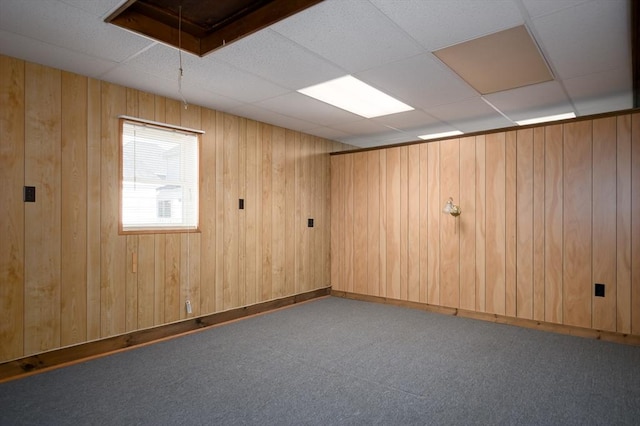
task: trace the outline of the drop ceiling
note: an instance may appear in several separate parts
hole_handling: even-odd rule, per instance
[[[631,0],[327,0],[203,56],[182,52],[182,92],[187,102],[362,147],[378,146],[419,140],[418,135],[458,130],[467,133],[514,126],[518,120],[573,111],[579,116],[633,108]],[[0,0],[0,53],[180,100],[178,89],[179,59],[177,48],[104,22],[123,4],[124,0]],[[433,53],[439,50],[520,26],[525,27],[548,65],[552,80],[482,95]],[[307,97],[296,90],[349,74],[415,108],[411,111],[367,119]]]

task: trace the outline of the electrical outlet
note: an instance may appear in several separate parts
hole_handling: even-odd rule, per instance
[[[306,225],[310,228],[313,228],[314,226],[314,219],[312,218],[308,218],[308,225]]]
[[[605,297],[605,284],[597,283],[595,283],[595,294],[593,294],[597,297]]]
[[[186,310],[187,314],[192,314],[192,308],[191,303],[188,299],[185,303],[186,306]]]
[[[246,200],[242,199],[239,199],[239,208],[240,210],[244,209],[244,201]]]
[[[36,187],[34,186],[24,186],[24,202],[35,202],[36,200]]]

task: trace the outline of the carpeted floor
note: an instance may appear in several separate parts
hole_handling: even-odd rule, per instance
[[[0,425],[372,425],[429,424],[440,425],[640,425],[640,348],[372,303],[328,297],[189,335],[0,385]]]

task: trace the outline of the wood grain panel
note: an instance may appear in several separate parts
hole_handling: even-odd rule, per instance
[[[164,323],[165,293],[165,263],[164,265],[166,239],[164,234],[156,234],[154,237],[154,325],[159,325]],[[155,120],[159,122],[166,122],[167,107],[166,106],[166,98],[159,96],[155,96],[155,109]]]
[[[380,255],[379,259],[380,271],[380,295],[386,298],[387,292],[387,238],[387,171],[387,150],[379,151],[380,161],[379,160],[380,175],[380,228],[379,232],[380,238]]]
[[[344,248],[345,238],[344,220],[345,212],[345,190],[344,182],[345,164],[346,156],[332,156],[331,159],[331,283],[332,289],[346,291],[345,274],[345,246]]]
[[[527,129],[517,131],[517,220],[517,275],[516,312],[518,317],[532,319],[533,315],[533,191],[533,174],[534,168],[533,145],[533,129]],[[510,315],[509,310],[506,315]]]
[[[201,136],[200,157],[201,171],[199,180],[200,186],[200,195],[199,204],[201,240],[201,273],[200,302],[200,313],[214,313],[216,309],[216,265],[217,207],[217,197],[216,120],[216,112],[206,109],[202,109],[202,129],[205,133]],[[247,210],[255,209],[255,192],[252,198],[246,200],[246,206]],[[255,169],[250,169],[249,173],[255,178]]]
[[[214,311],[216,312],[224,310],[224,270],[225,266],[224,261],[224,235],[225,213],[224,162],[224,153],[227,145],[224,139],[224,122],[225,114],[220,112],[216,112],[214,129],[215,135],[215,195],[215,208],[214,212],[215,220],[215,249],[214,256],[210,261],[215,263],[214,275],[213,279],[214,287],[215,306]]]
[[[590,121],[564,124],[564,150],[568,155],[564,155],[564,197],[563,220],[564,244],[563,289],[563,324],[584,327],[591,327],[592,297],[591,269],[592,265],[591,235],[592,177],[592,126]]]
[[[420,232],[421,228],[420,215],[420,145],[410,145],[408,148],[408,180],[407,184],[408,194],[407,242],[408,246],[407,253],[407,300],[416,302],[420,301]]]
[[[320,138],[316,138],[316,144],[318,151],[318,162],[320,170],[317,174],[316,181],[320,188],[318,196],[315,199],[316,209],[318,210],[319,226],[321,245],[318,245],[319,255],[317,256],[320,261],[321,271],[317,274],[320,281],[316,281],[315,288],[324,288],[330,285],[330,257],[329,253],[330,241],[330,205],[331,201],[330,190],[330,181],[329,152],[331,145],[329,141]]]
[[[257,234],[259,231],[257,227],[257,215],[258,213],[256,200],[258,196],[258,149],[257,145],[258,139],[258,126],[256,121],[252,120],[247,120],[246,141],[247,139],[246,180],[245,209],[246,211],[246,271],[245,302],[248,304],[253,304],[257,302],[257,264],[258,260],[257,253]],[[206,285],[206,279],[203,279],[202,285]],[[209,274],[203,274],[203,278],[209,276]],[[200,267],[204,268],[204,264]]]
[[[505,314],[509,316],[517,316],[517,214],[517,132],[510,131],[505,133],[505,246]]]
[[[486,311],[490,313],[505,314],[505,297],[506,237],[505,233],[506,219],[505,204],[506,200],[505,189],[506,179],[505,170],[506,162],[505,141],[506,137],[505,133],[487,134],[485,141],[486,169],[485,173],[486,185],[486,207],[490,206],[491,215],[487,210],[486,219]]]
[[[401,275],[401,262],[400,258],[401,230],[400,205],[401,201],[400,184],[401,165],[400,148],[390,148],[386,154],[386,205],[387,209],[386,220],[386,257],[387,287],[386,297],[394,299],[400,299],[401,295],[400,285]]]
[[[344,169],[345,201],[344,214],[344,237],[345,241],[344,248],[344,286],[347,292],[354,292],[354,159],[353,155],[348,155],[345,160]]]
[[[399,185],[400,197],[399,213],[400,231],[400,245],[399,249],[400,273],[400,293],[399,298],[402,300],[407,300],[408,288],[408,146],[400,146],[400,181]]]
[[[563,141],[563,125],[558,125],[545,126],[545,255],[545,322],[563,323],[562,297],[563,293],[563,239],[563,164],[564,160]]]
[[[445,215],[441,213],[442,217],[440,228],[440,305],[451,307],[459,307],[460,277],[460,219],[449,215]],[[460,203],[460,139],[447,140],[440,143],[440,187],[441,197],[440,204],[442,207],[448,198],[452,197],[455,204]]]
[[[176,321],[181,318],[182,308],[180,301],[181,296],[180,292],[181,264],[181,234],[173,233],[165,235],[164,266],[165,277],[164,281],[165,285],[164,294],[165,298],[164,302],[164,322],[170,322]]]
[[[264,125],[261,123],[257,123],[256,136],[256,181],[256,197],[255,201],[256,207],[256,283],[256,301],[262,300],[263,276],[263,260],[264,256],[263,245],[264,230],[263,221],[263,196],[262,192],[264,186],[263,155]]]
[[[367,276],[367,261],[368,257],[367,242],[367,232],[368,228],[367,217],[367,211],[368,207],[367,202],[367,152],[353,154],[353,292],[362,294],[366,294],[368,289]]]
[[[87,312],[87,340],[94,340],[99,338],[101,334],[101,223],[100,215],[101,207],[101,82],[94,79],[88,79],[87,88],[87,203],[86,211],[87,215],[87,252],[86,256],[87,264],[86,274]]]
[[[297,260],[296,249],[296,234],[301,232],[301,227],[296,231],[296,226],[299,222],[296,212],[296,205],[300,200],[296,198],[296,150],[300,143],[300,138],[299,133],[287,130],[285,134],[285,202],[284,206],[285,222],[285,234],[284,238],[285,248],[284,281],[283,295],[295,294],[296,290],[296,264]],[[304,284],[310,284],[311,280],[306,280]],[[318,255],[323,252],[317,250]],[[301,252],[306,253],[308,249]],[[313,195],[319,195],[312,192]],[[306,289],[310,287],[303,287]]]
[[[3,319],[0,323],[0,361],[16,358],[24,354],[24,258],[25,254],[24,225],[25,215],[22,188],[25,183],[25,71],[24,62],[0,54],[0,139],[0,180],[3,184],[3,201],[0,205],[0,276],[0,309]]]
[[[239,250],[239,225],[238,202],[239,197],[238,144],[225,144],[223,154],[223,192],[224,220],[222,224],[224,245],[223,264],[223,310],[239,306],[239,294],[238,283],[240,266],[238,262]],[[239,125],[238,118],[228,114],[223,114],[223,140],[237,140],[239,133]]]
[[[60,328],[61,220],[61,195],[59,190],[61,181],[61,72],[27,62],[25,69],[25,169],[24,174],[25,184],[36,186],[36,202],[25,204],[25,265],[29,265],[24,272],[25,281],[24,308],[24,353],[29,354],[54,348],[60,345]]]
[[[272,126],[264,125],[261,132],[262,138],[262,145],[261,149],[262,153],[262,203],[261,207],[262,213],[262,246],[262,265],[261,301],[270,300],[272,297],[272,221],[273,214],[272,203],[272,195],[273,191],[272,184]]]
[[[463,213],[459,218],[460,228],[460,309],[475,310],[476,304],[476,183],[476,137],[468,137],[460,139],[460,206],[464,208]]]
[[[429,277],[429,227],[429,208],[430,204],[428,195],[429,191],[428,144],[419,144],[420,165],[419,177],[420,181],[419,188],[419,219],[420,227],[419,231],[420,257],[420,272],[419,276],[420,284],[420,290],[419,301],[426,304],[428,300],[428,290],[427,286]]]
[[[239,251],[238,255],[239,273],[238,282],[239,302],[239,306],[246,306],[247,284],[247,260],[246,256],[247,248],[247,240],[246,229],[247,213],[245,209],[238,210],[239,218]],[[239,199],[246,199],[246,190],[247,184],[246,180],[247,172],[246,168],[247,158],[247,118],[239,118],[239,124],[240,132],[238,140],[238,193]],[[295,150],[293,154],[295,157]]]
[[[126,261],[125,282],[125,331],[131,331],[138,328],[137,313],[138,315],[138,284],[137,280],[138,276],[138,235],[128,235],[125,237],[126,243],[126,253],[125,257]]]
[[[545,294],[544,271],[544,199],[545,195],[544,190],[545,177],[544,162],[544,127],[539,127],[534,129],[533,164],[533,319],[539,321],[544,321],[545,315]]]
[[[631,115],[624,115],[617,118],[616,163],[616,230],[617,234],[616,267],[616,287],[617,298],[616,321],[616,332],[631,333],[631,243],[632,239],[631,228]]]
[[[378,296],[380,295],[380,261],[381,257],[380,240],[380,151],[369,151],[367,154],[367,187],[368,191],[367,198],[367,248],[367,294]]]
[[[440,192],[440,142],[433,142],[428,144],[428,199],[430,200],[428,208],[428,224],[427,222],[428,233],[430,237],[428,243],[428,260],[429,270],[427,286],[427,303],[435,305],[440,305],[440,222],[442,214],[442,198]]]
[[[87,286],[86,281],[87,257],[87,78],[74,74],[63,72],[61,76],[62,94],[61,117],[62,150],[61,161],[61,216],[61,287],[60,291],[61,303],[61,346],[87,341]]]
[[[631,188],[632,192],[631,197],[631,230],[632,240],[631,253],[632,253],[631,264],[631,334],[640,335],[640,116],[640,114],[635,112],[632,116],[631,164]]]
[[[284,284],[285,277],[284,273],[285,263],[285,245],[284,241],[285,233],[285,133],[283,128],[277,127],[273,127],[272,132],[272,210],[273,208],[272,220],[272,298],[277,298],[284,295]]]
[[[476,310],[482,312],[486,312],[486,142],[484,134],[476,137],[476,226],[475,243],[476,247],[475,258],[476,269],[475,273],[476,289]]]
[[[617,300],[616,289],[616,207],[616,150],[611,148],[616,146],[616,139],[617,121],[615,117],[593,120],[593,156],[592,160],[593,178],[592,223],[593,240],[592,253],[592,283],[605,283],[605,297],[595,297],[593,290],[591,291],[592,303],[592,327],[601,330],[616,331],[616,304]]]

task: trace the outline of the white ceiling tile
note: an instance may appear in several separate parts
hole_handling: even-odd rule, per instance
[[[387,0],[369,0],[378,8],[427,49],[431,51],[522,24],[524,20],[515,2],[510,0],[432,0],[428,1],[420,0],[405,0],[401,1]]]
[[[256,105],[265,108],[278,110],[283,114],[296,117],[309,122],[313,122],[323,126],[331,126],[342,123],[348,122],[359,121],[362,117],[339,108],[330,105],[297,92],[291,92],[284,95],[269,99],[256,103]]]
[[[0,29],[44,41],[49,44],[104,60],[120,62],[148,46],[152,41],[96,19],[89,14],[75,7],[53,0],[37,2],[37,6],[33,7],[36,2],[20,0],[3,0],[0,16]]]
[[[366,1],[324,1],[312,9],[297,15],[295,19],[286,19],[270,28],[352,73],[378,66],[382,64],[418,54],[423,51],[418,43],[401,30],[374,6]]]
[[[25,36],[0,30],[0,53],[17,58],[47,66],[91,77],[97,78],[117,65],[115,62],[105,60],[85,55],[56,46],[51,45]]]
[[[480,95],[466,83],[436,59],[433,55],[429,53],[388,64],[356,75],[360,79],[413,107],[426,109],[437,105],[450,103]]]
[[[308,131],[306,130],[317,128],[318,124],[308,122],[292,117],[291,117],[250,104],[246,104],[229,110],[228,112],[232,114],[275,125],[298,131]]]
[[[335,140],[337,141],[341,139],[350,136],[346,133],[329,127],[320,127],[306,130],[305,133],[320,137],[331,140]]]
[[[364,119],[360,119],[362,120],[338,124],[331,126],[331,127],[349,134],[356,135],[369,135],[379,133],[398,133],[399,131],[388,127],[378,123],[372,120]]]
[[[404,131],[411,131],[414,129],[421,128],[438,123],[440,121],[421,110],[413,110],[410,111],[379,117],[372,119],[382,125]]]
[[[619,68],[616,69],[566,80],[564,82],[567,91],[573,100],[579,115],[584,115],[631,108],[633,106],[632,91],[632,77],[629,68]]]
[[[125,2],[125,0],[60,0],[60,1],[69,5],[83,10],[97,17],[104,19],[108,16]]]
[[[459,130],[465,133],[482,130],[507,127],[515,124],[506,119],[478,97],[474,99],[459,102],[435,107],[428,110],[426,112],[448,124],[454,129]]]
[[[543,116],[552,115],[574,111],[570,101],[559,82],[555,81],[551,81],[500,92],[484,96],[490,103],[514,121]]]
[[[628,2],[624,0],[607,0],[582,3],[577,6],[565,9],[533,20],[534,27],[537,39],[551,64],[553,69],[559,74],[555,77],[565,79],[602,71],[630,63],[630,36]],[[606,27],[607,31],[599,31],[593,29]]]
[[[572,7],[590,0],[521,0],[526,9],[529,16],[534,18],[557,12],[564,9]]]
[[[364,136],[353,136],[340,139],[341,142],[361,148],[368,148],[383,145],[388,145],[416,141],[418,138],[411,134],[393,132]]]
[[[265,29],[212,53],[215,58],[226,62],[246,71],[250,72],[286,88],[296,90],[345,75],[345,71],[339,68],[272,30]]]

